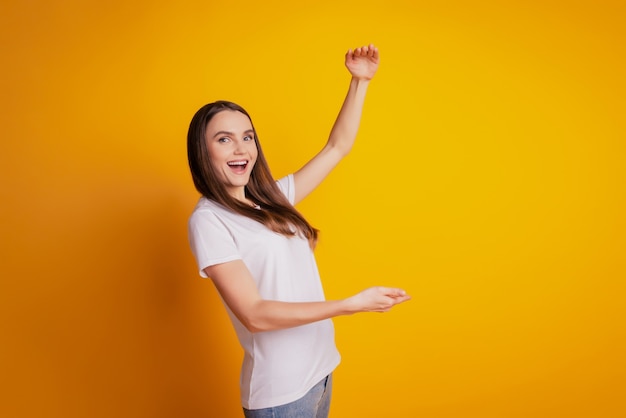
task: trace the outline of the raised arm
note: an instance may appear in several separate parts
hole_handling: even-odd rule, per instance
[[[342,315],[347,315],[359,312],[385,312],[389,310],[395,305],[411,299],[402,289],[379,287],[372,287],[346,299],[329,301],[311,302],[283,302],[262,299],[258,292],[256,285],[248,269],[241,259],[205,268],[205,272],[213,281],[222,298],[241,323],[251,332],[269,331],[294,327]]]
[[[345,58],[345,65],[352,76],[347,94],[330,134],[327,142],[323,149],[310,161],[294,174],[295,188],[295,203],[299,202],[315,189],[332,170],[350,151],[354,143],[360,123],[363,105],[369,83],[377,71],[379,62],[379,53],[377,47],[370,45],[347,51]]]

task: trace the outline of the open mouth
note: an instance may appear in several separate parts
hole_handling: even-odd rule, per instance
[[[227,163],[229,167],[230,167],[232,171],[238,174],[241,174],[245,172],[248,164],[248,160],[243,160],[241,161],[231,161]]]

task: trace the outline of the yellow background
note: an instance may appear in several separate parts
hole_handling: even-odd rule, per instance
[[[202,104],[222,98],[238,102],[251,112],[275,177],[295,170],[323,145],[349,83],[342,56],[348,48],[372,42],[381,48],[381,68],[370,88],[356,149],[300,209],[322,233],[317,255],[328,298],[342,298],[374,283],[405,287],[414,299],[386,315],[364,314],[335,319],[342,364],[337,371],[331,417],[617,418],[626,416],[626,285],[626,167],[625,74],[626,8],[623,1],[317,1],[313,2],[253,1],[4,1],[0,7],[2,132],[0,148],[1,186],[0,415],[4,417],[237,417],[240,348],[211,282],[199,278],[186,240],[186,220],[197,198],[186,165],[185,136],[190,117]]]

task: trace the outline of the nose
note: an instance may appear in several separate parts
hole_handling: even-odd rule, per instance
[[[234,153],[237,154],[243,154],[245,149],[243,141],[239,140],[236,140],[235,142]]]

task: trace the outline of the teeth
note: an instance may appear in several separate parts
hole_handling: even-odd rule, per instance
[[[245,165],[248,163],[245,161],[239,161],[235,162],[228,162],[227,164],[230,166],[240,166]]]

